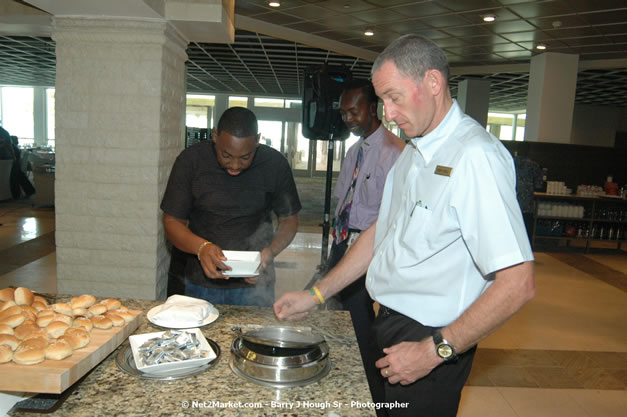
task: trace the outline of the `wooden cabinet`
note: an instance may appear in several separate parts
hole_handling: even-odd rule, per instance
[[[618,198],[606,197],[584,197],[576,195],[554,195],[543,193],[535,193],[535,208],[532,238],[532,246],[536,249],[537,243],[542,240],[546,241],[551,240],[565,242],[566,246],[579,247],[587,251],[593,247],[614,248],[620,250],[627,238],[627,200]]]

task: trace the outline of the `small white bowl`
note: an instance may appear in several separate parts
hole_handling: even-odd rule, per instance
[[[170,372],[188,368],[198,367],[208,363],[216,358],[216,354],[211,347],[201,331],[197,328],[183,330],[189,333],[194,333],[200,343],[199,349],[209,352],[209,356],[205,358],[186,360],[153,365],[145,365],[141,359],[139,351],[140,346],[148,340],[162,336],[166,332],[158,332],[134,335],[129,336],[129,340],[136,368],[140,371],[152,374],[166,374]]]
[[[227,259],[224,263],[232,268],[230,271],[221,271],[225,275],[236,277],[250,277],[259,275],[258,269],[261,263],[261,253],[257,251],[232,251],[224,250],[223,252]]]

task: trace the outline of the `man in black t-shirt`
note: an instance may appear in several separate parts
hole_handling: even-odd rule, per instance
[[[287,161],[279,152],[270,147],[260,144],[256,117],[249,109],[234,107],[225,111],[213,133],[213,140],[196,144],[183,151],[175,161],[161,205],[164,212],[163,223],[167,237],[177,248],[188,255],[185,270],[185,294],[219,304],[271,306],[274,300],[275,277],[273,260],[292,240],[297,230],[298,222],[297,214],[301,207],[293,176]],[[238,278],[224,275],[222,271],[231,269],[224,262],[223,250],[261,251],[260,275],[253,277]],[[273,231],[272,212],[278,217],[278,229]]]

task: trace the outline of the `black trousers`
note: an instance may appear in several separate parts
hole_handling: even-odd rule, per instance
[[[409,403],[408,408],[396,408],[388,412],[389,416],[426,417],[456,417],[462,389],[470,373],[476,348],[476,346],[461,354],[457,360],[443,363],[434,369],[426,376],[409,385],[391,384],[386,381],[384,385],[385,393],[385,402],[390,403],[396,401],[400,403]],[[426,326],[408,317],[382,307],[375,321],[374,331],[378,345],[380,349],[394,345],[404,341],[420,341],[431,336],[436,328]]]
[[[373,308],[373,301],[369,296],[365,288],[365,275],[364,275],[340,292],[339,297],[344,309],[350,312],[367,378],[370,390],[373,398],[373,402],[381,402],[385,401],[383,385],[384,381],[378,369],[374,363],[384,355],[377,347],[372,328],[375,318]],[[341,260],[347,249],[348,239],[338,245],[334,241],[331,248],[328,263],[328,269],[330,270]],[[382,412],[377,412],[379,416],[386,415]]]

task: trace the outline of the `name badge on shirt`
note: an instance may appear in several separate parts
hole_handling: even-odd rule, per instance
[[[453,168],[439,165],[437,165],[434,172],[435,174],[445,176],[450,176],[452,171],[452,169]]]

